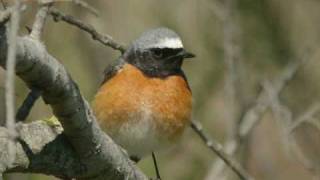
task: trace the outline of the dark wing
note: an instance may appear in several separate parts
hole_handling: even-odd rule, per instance
[[[103,73],[104,74],[104,78],[101,84],[100,85],[100,86],[112,78],[118,71],[119,70],[122,68],[125,63],[123,59],[121,58],[118,59],[114,62],[108,65],[105,69]]]

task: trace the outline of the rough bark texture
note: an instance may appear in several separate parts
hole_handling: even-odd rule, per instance
[[[17,148],[17,157],[14,167],[8,167],[2,159],[0,162],[0,172],[36,172],[50,174],[61,177],[73,177],[81,179],[147,179],[134,165],[129,159],[126,153],[121,149],[100,129],[88,104],[81,94],[76,84],[71,78],[64,67],[53,57],[47,52],[43,44],[38,40],[28,37],[18,37],[16,67],[16,74],[30,87],[40,90],[43,100],[51,106],[54,114],[60,121],[64,130],[63,135],[59,135],[50,128],[44,124],[38,123],[27,125],[18,125],[25,131],[20,131],[19,137],[19,141],[15,144]],[[5,26],[0,24],[0,65],[5,68],[5,63],[7,48],[6,30]],[[7,136],[7,131],[1,128],[0,151],[0,158],[6,158],[6,145],[10,140]],[[44,137],[43,133],[47,133]]]

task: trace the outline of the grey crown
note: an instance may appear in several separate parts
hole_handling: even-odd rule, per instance
[[[142,35],[131,44],[130,48],[137,50],[137,49],[142,50],[151,48],[155,44],[161,40],[167,38],[175,38],[180,39],[179,35],[172,30],[169,29],[164,27],[162,27],[160,28],[152,29],[143,33]]]

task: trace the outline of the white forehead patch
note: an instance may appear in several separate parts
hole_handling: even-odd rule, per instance
[[[151,45],[155,48],[183,48],[183,45],[180,39],[178,38],[164,38],[166,39],[162,39],[155,44]]]

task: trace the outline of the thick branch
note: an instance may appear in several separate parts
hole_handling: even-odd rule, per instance
[[[82,163],[85,171],[77,178],[98,179],[147,179],[133,164],[129,159],[124,151],[119,148],[99,127],[88,104],[82,97],[76,84],[71,78],[63,66],[53,57],[49,54],[40,42],[28,37],[19,37],[17,47],[17,57],[16,72],[19,77],[26,82],[29,87],[37,88],[42,92],[42,96],[46,103],[52,107],[54,114],[60,121],[64,129],[64,133],[74,148]],[[5,62],[7,43],[4,26],[0,26],[0,65],[5,68]],[[6,171],[9,171],[8,166]]]
[[[61,128],[47,125],[44,121],[38,121],[27,124],[19,124],[17,127],[19,141],[14,141],[9,138],[9,133],[7,129],[3,127],[0,127],[0,160],[1,158],[0,166],[0,170],[7,170],[7,172],[24,172],[41,173],[50,175],[54,175],[61,178],[78,177],[85,173],[81,161],[74,150],[72,146],[61,132]],[[14,145],[16,156],[14,163],[10,166],[7,162],[10,153],[6,147],[8,143],[13,143]]]

